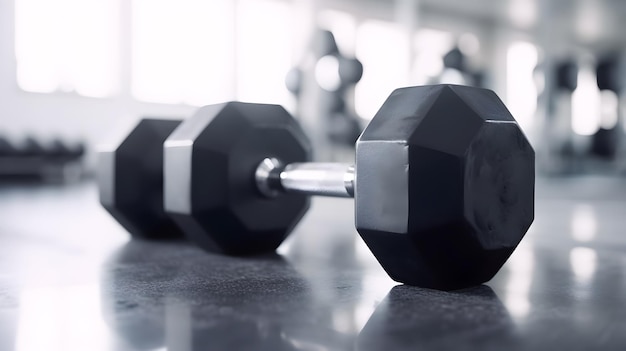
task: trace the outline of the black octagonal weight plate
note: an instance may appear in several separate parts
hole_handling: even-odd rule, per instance
[[[98,177],[100,201],[105,208],[133,237],[152,239],[176,239],[184,237],[182,232],[165,212],[163,206],[163,142],[181,122],[177,120],[149,119],[143,119],[119,145],[109,150],[103,150],[99,152]]]
[[[492,91],[476,88],[448,85],[400,88],[392,93],[363,133],[357,143],[356,185],[355,189],[357,230],[385,269],[393,279],[407,284],[446,290],[462,288],[480,284],[492,278],[523,238],[534,218],[534,151],[506,107]]]
[[[308,196],[294,193],[282,194],[274,198],[267,198],[257,190],[254,180],[255,170],[265,157],[274,157],[285,163],[309,161],[310,155],[310,143],[296,121],[281,106],[233,102],[202,108],[172,133],[165,143],[165,208],[184,230],[188,237],[208,251],[239,255],[269,252],[275,250],[299,221],[309,207]]]

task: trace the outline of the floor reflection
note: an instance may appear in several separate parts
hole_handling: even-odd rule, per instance
[[[587,242],[591,241],[595,238],[597,230],[597,221],[594,209],[590,204],[584,203],[579,203],[574,206],[571,217],[571,231],[573,239],[582,242]]]
[[[16,339],[18,330],[19,310],[17,303],[13,300],[7,292],[0,289],[0,350],[14,350],[16,347]]]
[[[20,294],[20,308],[16,338],[16,350],[109,350],[109,335],[103,326],[102,320],[98,317],[99,304],[97,292],[98,287],[93,285],[79,286],[29,289]]]
[[[511,318],[507,310],[492,289],[484,285],[475,288],[452,292],[437,291],[404,286],[394,287],[376,310],[359,335],[357,345],[357,350],[428,350],[432,349],[443,350],[481,350],[490,345],[502,345],[503,340],[510,344],[517,339]]]
[[[243,349],[292,350],[326,350],[345,349],[350,342],[349,336],[334,331],[332,325],[332,314],[327,313],[332,307],[320,305],[314,299],[308,282],[279,255],[250,258],[234,258],[196,253],[195,257],[204,262],[193,259],[186,262],[172,259],[163,246],[140,242],[131,242],[122,248],[107,265],[102,275],[102,298],[103,314],[107,323],[124,342],[116,347],[122,349],[128,346],[138,350],[162,349],[175,350],[236,350]],[[160,256],[167,262],[157,262]]]
[[[127,236],[99,206],[95,188],[87,185],[67,191],[47,188],[5,192],[0,197],[1,230],[0,248],[0,350],[320,350],[405,350],[426,349],[449,350],[481,349],[494,350],[623,350],[626,343],[626,215],[626,198],[621,180],[598,195],[598,182],[568,184],[560,180],[538,192],[536,223],[503,268],[486,286],[458,292],[442,292],[395,285],[354,232],[351,202],[317,199],[311,211],[276,256],[238,258],[208,254],[188,243],[125,242]]]
[[[576,281],[583,285],[587,285],[590,283],[590,279],[594,276],[597,263],[597,256],[595,250],[585,247],[576,247],[570,250],[569,257],[572,272],[574,273]]]
[[[505,307],[512,315],[517,334],[523,337],[517,342],[514,349],[528,350],[569,349],[567,350],[623,349],[626,342],[626,298],[624,287],[626,260],[622,254],[605,250],[600,254],[596,247],[604,244],[591,241],[586,248],[575,243],[563,243],[563,248],[545,247],[539,244],[528,247],[533,255],[525,254],[525,248],[521,248],[519,257],[515,258],[490,285],[503,297]],[[520,314],[520,300],[527,307]],[[519,260],[526,263],[525,269],[520,269],[524,264],[514,262]]]
[[[507,290],[506,299],[506,304],[512,316],[518,319],[524,318],[530,313],[531,305],[529,299],[529,294],[533,282],[534,264],[534,252],[528,240],[521,243],[509,259],[504,269],[508,275],[506,286]]]
[[[316,268],[302,260],[292,263],[278,255],[250,258],[236,258],[205,254],[183,244],[173,249],[165,245],[137,241],[125,245],[105,264],[101,277],[102,314],[109,327],[118,337],[114,348],[144,350],[164,349],[171,350],[237,350],[241,349],[294,350],[393,350],[412,349],[437,345],[450,348],[463,342],[479,346],[509,337],[513,326],[509,312],[488,285],[456,292],[442,292],[399,285],[393,288],[379,301],[381,281],[374,276],[347,275],[341,270],[332,270],[322,264]]]

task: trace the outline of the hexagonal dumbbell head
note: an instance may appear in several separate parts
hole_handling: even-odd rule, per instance
[[[143,119],[120,144],[110,149],[100,150],[98,157],[98,180],[101,203],[122,226],[134,237],[154,239],[167,239],[182,238],[183,234],[173,221],[165,212],[163,206],[163,143],[169,134],[179,125],[181,121],[171,120]]]
[[[275,157],[286,162],[304,162],[310,159],[310,143],[294,119],[281,106],[231,102],[224,104],[203,107],[174,131],[164,144],[165,208],[190,238],[207,250],[232,254],[249,254],[272,251],[276,249],[302,217],[309,206],[308,196],[299,194],[285,194],[272,199],[261,196],[254,182],[255,169],[265,157]]]
[[[440,289],[453,289],[480,284],[489,280],[502,266],[524,236],[534,218],[534,151],[506,107],[492,91],[462,86],[440,85],[399,89],[393,92],[357,141],[355,194],[357,230],[392,279],[409,284]]]

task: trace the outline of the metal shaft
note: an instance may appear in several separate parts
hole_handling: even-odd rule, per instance
[[[257,187],[262,194],[269,197],[274,197],[283,192],[294,192],[312,195],[317,195],[335,197],[354,197],[354,165],[335,163],[295,163],[284,165],[278,160],[274,158],[266,158],[259,165],[255,173],[255,179]]]

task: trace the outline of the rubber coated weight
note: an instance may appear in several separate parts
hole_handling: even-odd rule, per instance
[[[168,217],[163,208],[163,143],[169,134],[181,123],[177,120],[143,119],[120,144],[109,150],[103,150],[99,151],[98,178],[101,203],[114,218],[134,237],[153,239],[169,239],[182,238],[183,234],[172,219]]]
[[[275,157],[288,162],[304,162],[310,159],[310,143],[294,119],[281,106],[232,102],[202,108],[173,132],[164,144],[165,209],[184,231],[187,236],[207,250],[232,254],[253,254],[275,250],[299,221],[309,207],[309,197],[298,194],[287,194],[270,200],[260,195],[254,182],[254,172],[264,157]]]
[[[446,290],[478,285],[491,279],[506,261],[524,236],[534,218],[534,151],[506,107],[492,91],[462,86],[439,85],[398,89],[391,94],[357,141],[355,196],[357,230],[383,267],[393,279],[407,284]]]

